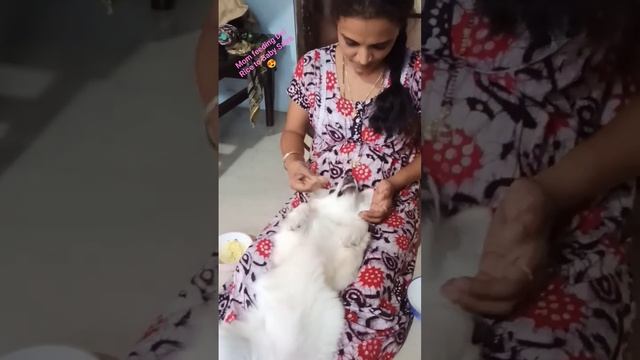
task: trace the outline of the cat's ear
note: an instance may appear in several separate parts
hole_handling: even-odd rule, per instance
[[[368,188],[358,193],[357,197],[358,211],[365,211],[370,209],[371,204],[374,192],[373,188]]]
[[[313,199],[320,199],[325,197],[329,195],[330,193],[331,192],[327,189],[323,188],[319,188],[310,193],[308,193],[308,197],[310,200]]]

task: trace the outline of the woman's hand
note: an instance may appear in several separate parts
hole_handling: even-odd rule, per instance
[[[361,218],[370,223],[377,224],[385,220],[390,214],[393,208],[393,199],[396,193],[395,188],[389,180],[381,180],[375,187],[371,204],[369,210],[360,213]]]
[[[529,179],[518,179],[512,183],[498,207],[491,221],[485,242],[478,272],[475,277],[452,279],[443,286],[442,291],[445,296],[468,311],[485,315],[509,315],[521,301],[525,300],[529,294],[544,285],[547,279],[547,270],[549,236],[556,209],[549,197],[538,183]]]
[[[311,192],[324,186],[328,183],[327,179],[321,176],[314,175],[309,169],[303,160],[292,160],[287,162],[286,167],[290,186],[294,191],[303,192]]]

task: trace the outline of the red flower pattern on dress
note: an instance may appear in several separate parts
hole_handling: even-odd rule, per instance
[[[405,251],[409,249],[410,245],[410,239],[405,235],[398,235],[395,240],[397,245],[401,250]]]
[[[489,20],[485,17],[481,17],[469,11],[465,11],[461,16],[459,22],[454,25],[452,29],[453,47],[454,53],[470,59],[479,60],[495,59],[508,50],[514,41],[514,37],[502,34],[491,35]],[[469,39],[470,43],[462,54],[462,48],[465,28],[469,26],[471,23],[469,34],[471,34]]]
[[[352,169],[352,174],[354,179],[357,183],[361,183],[366,181],[371,177],[372,173],[371,169],[366,165],[365,164],[361,164]]]
[[[406,187],[402,190],[401,190],[399,194],[401,198],[407,197],[412,195],[412,192],[410,188],[408,187]]]
[[[603,219],[603,209],[599,207],[595,207],[587,210],[580,213],[579,216],[578,230],[583,234],[587,234],[594,230],[598,229],[602,225]]]
[[[342,97],[339,97],[336,106],[339,113],[346,117],[351,117],[353,113],[354,109],[352,102]]]
[[[296,67],[294,71],[294,76],[296,80],[301,80],[303,75],[304,63],[304,58],[301,58],[296,65]]]
[[[391,336],[393,334],[393,330],[389,329],[385,329],[383,330],[377,330],[376,333],[377,336],[383,338]]]
[[[319,61],[321,56],[319,51],[317,50],[315,50],[314,53],[314,60],[315,62]]]
[[[585,314],[586,303],[575,295],[566,292],[561,280],[556,279],[548,285],[548,286],[542,293],[537,303],[527,309],[525,316],[534,320],[534,327],[538,329],[545,328],[549,328],[552,330],[568,331],[572,325],[581,325]]]
[[[394,358],[394,354],[390,352],[386,352],[379,358],[382,360],[393,360]]]
[[[381,138],[381,134],[376,133],[372,128],[368,127],[364,127],[362,131],[361,132],[361,138],[364,142],[369,143],[374,143],[380,139]]]
[[[613,254],[620,263],[626,261],[626,250],[624,246],[610,237],[606,236],[601,239],[601,243],[605,249],[609,252]]]
[[[348,154],[352,152],[356,147],[356,143],[352,141],[348,141],[341,146],[339,151],[344,154]]]
[[[311,109],[315,108],[316,104],[316,100],[315,93],[311,92],[307,93],[307,103],[309,108]]]
[[[516,79],[511,73],[506,72],[504,73],[490,74],[488,77],[490,81],[496,83],[505,88],[508,92],[512,93],[516,91],[517,87],[517,83]]]
[[[383,271],[379,268],[375,266],[367,265],[362,267],[359,273],[358,282],[363,286],[367,288],[374,289],[381,289],[383,282]]]
[[[353,311],[347,310],[345,316],[346,320],[350,322],[357,322],[358,320],[358,314]]]
[[[257,242],[256,247],[256,252],[262,257],[266,259],[270,256],[272,248],[272,243],[270,240],[266,239],[262,239]]]
[[[300,204],[301,203],[299,198],[296,195],[296,197],[292,199],[291,203],[291,207],[293,208],[297,208]]]
[[[446,142],[425,142],[422,155],[423,164],[430,172],[434,180],[438,185],[442,185],[451,182],[459,186],[466,180],[472,178],[476,171],[481,168],[482,151],[475,143],[471,137],[461,130],[454,130],[451,135],[451,139]]]
[[[309,166],[309,169],[314,175],[317,174],[318,168],[318,163],[316,161],[312,161]]]
[[[404,222],[401,216],[395,212],[394,211],[384,222],[384,223],[393,228],[399,228],[403,226]]]
[[[327,71],[326,74],[326,90],[329,91],[333,91],[337,82],[336,74],[335,73],[331,71]]]
[[[422,68],[422,57],[415,57],[415,58],[411,65],[413,69],[414,72],[417,73],[421,72]]]
[[[390,302],[385,299],[381,299],[379,307],[386,312],[391,315],[395,315],[397,312],[397,310],[395,306]]]
[[[544,132],[544,136],[547,138],[555,137],[559,131],[570,126],[568,119],[565,115],[555,113],[549,115],[549,118],[545,127]]]
[[[380,360],[380,355],[382,348],[382,342],[379,338],[375,338],[370,340],[367,340],[359,344],[357,349],[359,360]]]
[[[230,323],[236,320],[237,318],[237,316],[235,312],[234,311],[230,311],[230,312],[225,319],[226,324],[227,323]]]

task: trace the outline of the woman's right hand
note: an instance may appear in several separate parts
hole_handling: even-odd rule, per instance
[[[303,160],[292,160],[287,162],[286,166],[290,187],[294,190],[300,192],[311,192],[325,186],[329,181],[324,177],[315,175],[311,172]]]

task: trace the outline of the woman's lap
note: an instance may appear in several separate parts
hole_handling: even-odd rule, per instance
[[[365,254],[362,267],[355,281],[341,293],[346,312],[347,325],[340,341],[339,359],[380,359],[383,354],[390,358],[399,350],[403,343],[411,323],[411,318],[406,301],[406,287],[412,277],[419,238],[416,233],[418,214],[407,214],[405,205],[402,211],[395,212],[385,223],[375,226],[370,244]],[[219,318],[224,321],[232,321],[256,300],[252,284],[269,269],[272,245],[271,237],[277,230],[278,221],[274,221],[258,236],[256,241],[245,253],[231,280],[224,285],[218,304]]]
[[[483,337],[484,360],[530,360],[539,359],[568,360],[586,359],[605,360],[621,360],[634,313],[631,292],[631,275],[627,266],[623,263],[608,267],[610,275],[571,283],[564,277],[557,277],[537,298],[508,320],[488,322],[494,336]],[[339,346],[339,360],[364,359],[390,359],[401,348],[412,321],[406,306],[405,286],[412,276],[417,246],[413,216],[402,216],[377,227],[357,280],[340,294],[345,302],[347,325]],[[192,336],[187,325],[195,310],[210,303],[217,287],[217,263],[213,255],[203,269],[193,276],[188,287],[181,292],[175,306],[153,323],[130,355],[129,359],[168,359],[167,355],[181,346],[182,342]],[[225,284],[225,289],[217,300],[220,319],[231,320],[253,302],[251,283],[268,269],[271,248],[270,237],[276,230],[277,219],[268,226],[247,251],[232,279]]]
[[[411,324],[411,317],[406,300],[406,288],[413,275],[419,237],[416,231],[419,225],[419,210],[405,201],[385,223],[376,226],[372,236],[372,241],[365,255],[362,268],[355,282],[340,294],[345,302],[347,325],[339,344],[340,359],[390,359],[400,348],[404,342]],[[169,359],[171,353],[181,348],[182,344],[193,336],[188,325],[198,308],[209,305],[215,295],[217,286],[217,260],[212,256],[202,270],[193,276],[188,287],[180,293],[178,300],[171,310],[157,318],[130,354],[129,359]],[[287,204],[267,227],[259,234],[243,256],[238,266],[218,297],[218,315],[222,321],[232,321],[255,301],[252,284],[269,269],[272,246],[271,239],[277,230],[280,222],[290,210]]]
[[[490,323],[493,335],[484,339],[484,360],[531,360],[542,359],[565,360],[591,359],[596,360],[621,360],[626,347],[626,340],[629,335],[634,314],[631,286],[631,275],[626,265],[619,265],[611,274],[573,284],[568,282],[562,277],[556,277],[545,290],[508,320]]]

